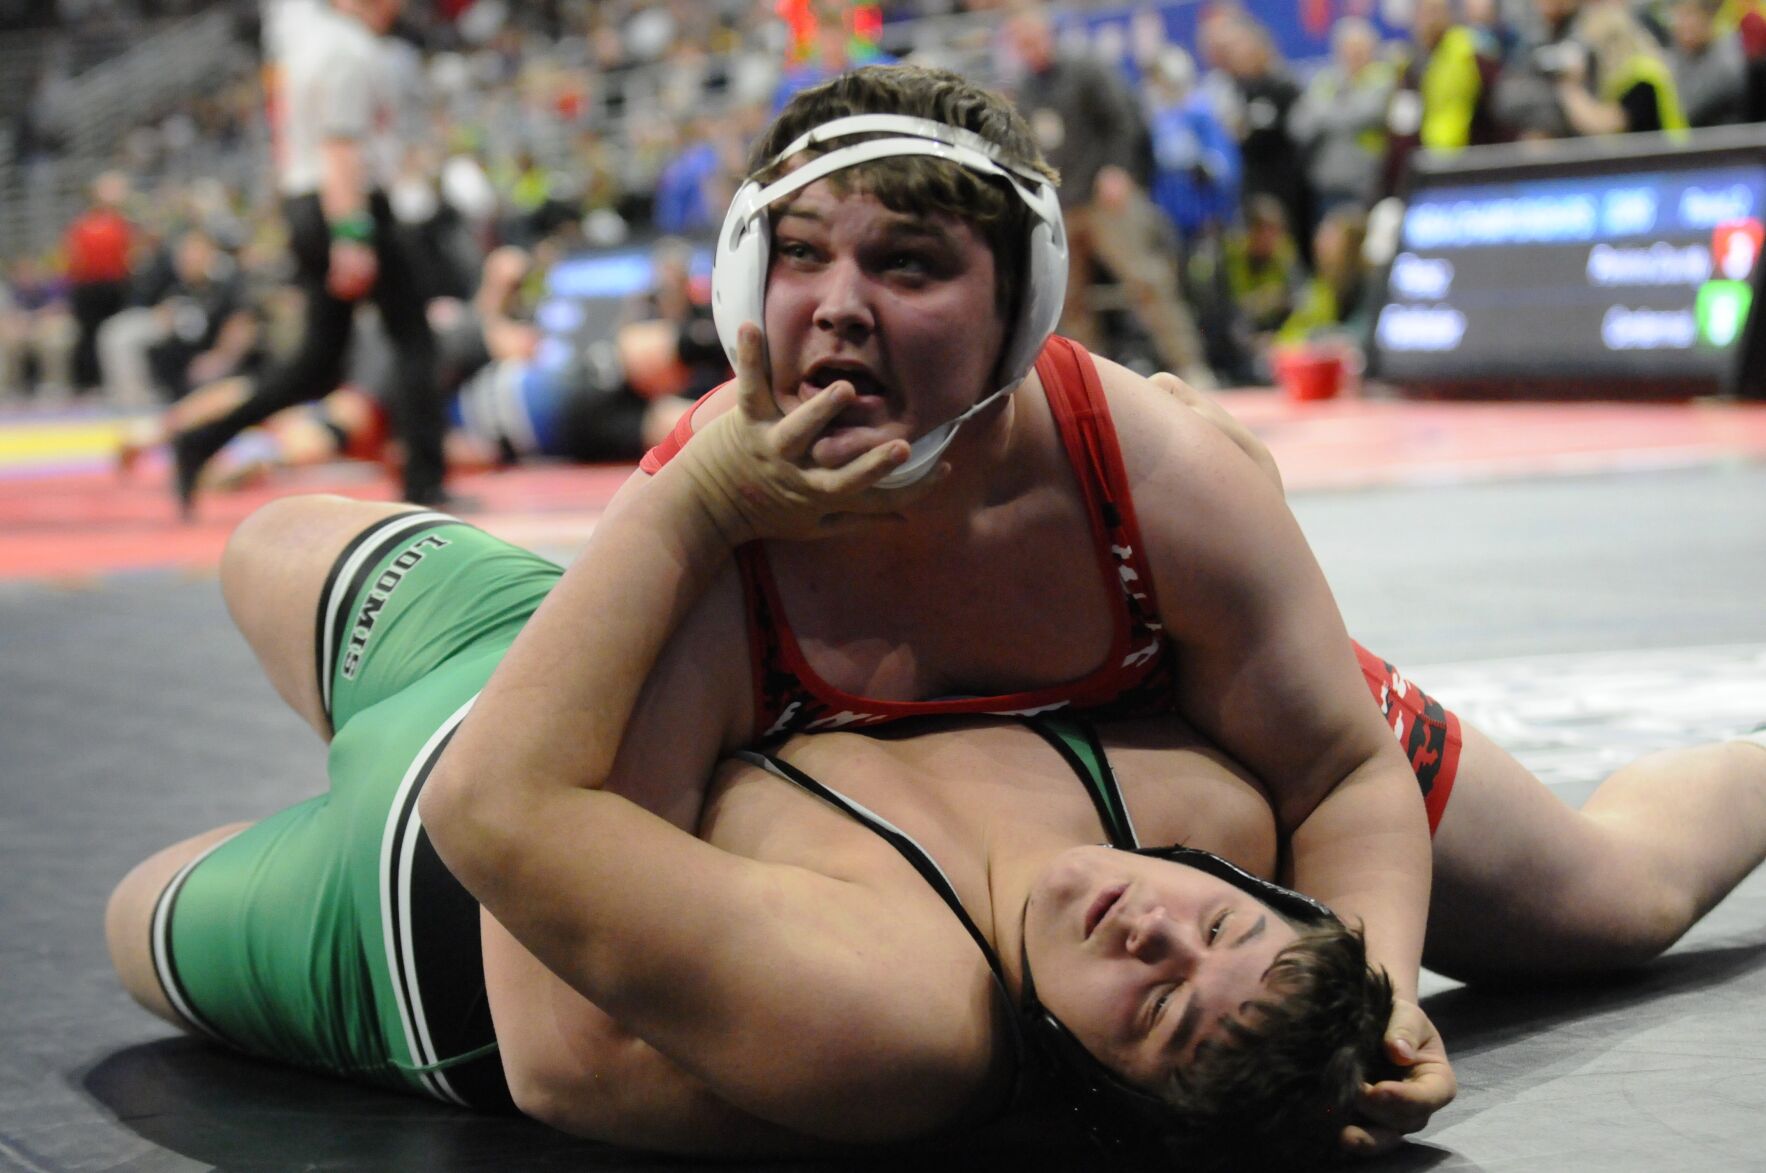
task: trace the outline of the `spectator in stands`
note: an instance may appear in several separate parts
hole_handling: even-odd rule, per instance
[[[1228,235],[1223,252],[1225,277],[1239,316],[1240,330],[1248,334],[1246,349],[1253,356],[1262,356],[1271,338],[1293,311],[1296,293],[1302,281],[1303,269],[1284,206],[1268,193],[1246,198],[1244,227]]]
[[[787,0],[776,7],[786,20],[791,42],[787,49],[788,60],[773,95],[772,114],[780,112],[798,92],[847,71],[868,65],[893,63],[896,59],[881,48],[878,41],[882,25],[880,5],[849,0]]]
[[[1747,70],[1747,99],[1744,122],[1766,122],[1766,15],[1756,9],[1742,15],[1737,22],[1735,30],[1741,42]]]
[[[1386,118],[1396,75],[1390,63],[1379,58],[1379,35],[1371,23],[1361,17],[1343,17],[1332,27],[1332,60],[1314,75],[1291,113],[1289,130],[1305,156],[1315,215],[1321,218],[1332,209],[1344,205],[1367,208],[1376,195],[1386,150]]]
[[[1668,56],[1675,87],[1688,126],[1703,127],[1741,122],[1745,118],[1747,94],[1746,62],[1737,32],[1718,34],[1715,21],[1724,0],[1676,0],[1670,12],[1671,47]]]
[[[1245,113],[1240,147],[1244,165],[1243,198],[1247,201],[1260,194],[1280,201],[1290,225],[1303,226],[1311,221],[1311,199],[1301,155],[1290,130],[1290,118],[1301,92],[1265,26],[1247,19],[1239,21],[1227,42],[1226,64],[1237,84]]]
[[[1366,214],[1355,206],[1340,205],[1325,216],[1314,235],[1315,272],[1302,289],[1298,303],[1276,333],[1276,344],[1291,345],[1333,337],[1358,346],[1369,330],[1372,311],[1368,272],[1363,253],[1366,231]]]
[[[1656,41],[1623,4],[1608,0],[1585,6],[1577,22],[1578,37],[1591,48],[1592,62],[1572,57],[1558,79],[1557,89],[1567,119],[1576,135],[1591,135],[1686,130],[1687,122],[1682,113],[1671,72]],[[1585,83],[1591,76],[1598,90],[1591,94]]]
[[[242,372],[254,355],[258,340],[258,322],[247,300],[244,281],[236,265],[204,229],[192,227],[179,233],[167,255],[147,267],[135,296],[140,305],[111,317],[99,331],[99,351],[106,395],[113,402],[132,406],[179,399],[196,386]]]
[[[1236,378],[1244,364],[1233,334],[1232,298],[1218,278],[1221,238],[1240,218],[1241,161],[1236,136],[1220,122],[1213,102],[1196,88],[1195,63],[1182,48],[1167,45],[1147,67],[1145,91],[1154,162],[1151,196],[1176,229],[1178,270],[1184,298],[1196,321],[1202,339],[1204,362],[1219,378]]]
[[[1157,56],[1146,76],[1146,96],[1154,162],[1152,198],[1177,227],[1185,253],[1200,238],[1223,231],[1238,219],[1242,165],[1236,138],[1220,121],[1207,97],[1197,91],[1194,60],[1180,47],[1168,46]]]
[[[1068,236],[1070,274],[1059,330],[1083,345],[1107,353],[1091,292],[1100,264],[1125,289],[1129,309],[1147,335],[1161,367],[1204,389],[1215,386],[1195,323],[1182,297],[1167,226],[1145,190],[1151,171],[1147,130],[1137,101],[1119,72],[1092,57],[1057,51],[1050,15],[1039,4],[1016,12],[1005,24],[1006,46],[1023,68],[1016,99],[1049,162],[1061,174],[1060,198]]]
[[[1203,71],[1198,83],[1198,90],[1209,103],[1221,124],[1238,140],[1244,133],[1244,108],[1237,84],[1226,63],[1231,44],[1246,16],[1236,3],[1209,3],[1198,18],[1196,38],[1197,52]]]
[[[682,149],[663,168],[657,179],[652,212],[652,225],[658,230],[672,235],[714,232],[743,173],[741,145],[729,120],[711,117],[690,119],[682,131]]]
[[[1462,15],[1464,24],[1480,42],[1480,50],[1506,66],[1522,46],[1521,32],[1511,21],[1501,0],[1462,0]]]
[[[1500,65],[1490,50],[1473,31],[1457,21],[1456,0],[1417,0],[1412,15],[1412,50],[1398,78],[1388,112],[1388,148],[1382,187],[1386,193],[1402,191],[1410,154],[1417,149],[1444,152],[1498,139],[1499,131],[1490,110],[1490,93]]]
[[[522,149],[505,166],[498,169],[499,186],[510,212],[502,227],[501,236],[506,242],[522,247],[532,247],[555,232],[563,222],[576,220],[581,214],[580,201],[570,201],[565,195],[557,175],[542,163],[531,150]]]
[[[1572,133],[1557,92],[1557,80],[1569,60],[1587,55],[1587,47],[1575,39],[1575,22],[1582,0],[1532,0],[1530,35],[1524,37],[1506,55],[1489,95],[1489,108],[1494,122],[1513,138],[1533,140],[1563,138]]]
[[[119,171],[101,173],[91,186],[89,207],[68,225],[63,240],[71,310],[78,328],[71,373],[75,391],[96,389],[102,383],[97,354],[97,334],[103,322],[127,307],[137,230],[123,212],[132,188],[128,177]]]
[[[22,400],[32,396],[54,400],[66,395],[71,387],[71,359],[78,331],[69,309],[66,280],[55,276],[35,258],[27,255],[13,261],[0,284],[0,400]]]

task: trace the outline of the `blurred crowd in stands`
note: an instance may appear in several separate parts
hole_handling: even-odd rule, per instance
[[[1766,117],[1766,0],[1383,0],[1295,0],[1290,18],[1328,21],[1328,55],[1299,63],[1282,59],[1279,31],[1233,0],[1191,4],[1193,37],[1171,38],[1159,4],[1134,5],[1127,33],[1087,36],[1102,5],[944,0],[876,4],[799,0],[411,0],[392,65],[420,97],[392,205],[433,240],[435,293],[470,303],[492,250],[513,246],[529,258],[531,284],[556,257],[667,238],[705,239],[744,172],[746,144],[793,91],[844,69],[901,58],[960,69],[1014,93],[1059,169],[1077,260],[1064,330],[1142,369],[1174,368],[1200,384],[1233,386],[1268,381],[1275,347],[1324,338],[1358,339],[1373,307],[1363,243],[1372,209],[1403,191],[1409,155],[1496,142],[1652,131],[1669,133]],[[0,0],[0,37],[23,32],[67,46],[201,11],[233,10],[236,47],[166,109],[142,109],[56,238],[30,242],[0,258],[0,403],[98,395],[131,406],[171,403],[205,383],[248,372],[286,342],[288,261],[266,161],[258,4],[165,0]],[[36,62],[0,135],[0,168],[24,179],[62,157],[71,136],[57,97],[68,83],[65,51]]]

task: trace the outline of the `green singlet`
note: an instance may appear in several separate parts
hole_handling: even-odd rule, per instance
[[[330,791],[272,816],[218,845],[185,868],[167,887],[152,918],[154,962],[166,993],[180,1014],[201,1030],[241,1050],[312,1069],[483,1108],[510,1107],[485,998],[477,905],[436,857],[417,818],[417,796],[448,738],[516,635],[563,571],[558,566],[445,515],[414,511],[377,523],[344,549],[322,593],[317,632],[318,683],[334,732],[329,754]]]

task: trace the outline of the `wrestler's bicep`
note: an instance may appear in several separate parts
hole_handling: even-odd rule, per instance
[[[1178,704],[1184,716],[1265,781],[1290,827],[1354,766],[1391,741],[1365,698],[1346,631],[1322,572],[1278,489],[1216,430],[1164,397],[1139,392],[1111,397],[1161,615],[1171,638],[1179,645]]]

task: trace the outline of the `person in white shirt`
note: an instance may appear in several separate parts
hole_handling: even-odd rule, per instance
[[[228,415],[173,437],[177,490],[182,508],[189,514],[201,468],[232,436],[287,406],[320,398],[339,384],[347,356],[357,302],[373,299],[397,354],[393,421],[405,447],[403,495],[416,504],[434,504],[442,500],[444,407],[435,391],[435,341],[425,315],[425,267],[416,233],[397,219],[386,196],[400,152],[395,133],[400,121],[382,40],[403,8],[403,0],[288,0],[265,20],[265,47],[272,64],[269,100],[278,181],[297,269],[295,281],[306,297],[303,339],[295,354],[260,378],[250,396]]]

